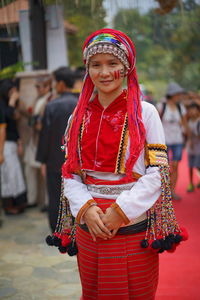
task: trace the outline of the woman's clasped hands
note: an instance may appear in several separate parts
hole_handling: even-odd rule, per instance
[[[101,238],[105,240],[110,239],[115,236],[120,226],[122,225],[123,221],[121,216],[116,212],[114,208],[110,207],[106,208],[105,214],[99,207],[95,205],[89,207],[85,213],[83,219],[87,226],[94,242],[95,241],[97,237]]]

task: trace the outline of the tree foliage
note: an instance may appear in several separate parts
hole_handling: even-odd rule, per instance
[[[174,9],[170,14],[164,15],[158,15],[153,10],[144,15],[140,14],[137,9],[122,10],[118,12],[114,19],[114,28],[121,30],[128,34],[132,39],[135,42],[137,54],[137,66],[139,77],[144,81],[150,81],[159,80],[165,82],[172,80],[175,80],[187,88],[195,90],[200,89],[200,82],[199,78],[200,68],[200,53],[199,49],[200,41],[200,6],[194,0],[188,0],[184,2],[184,9],[178,8]]]
[[[86,37],[94,31],[103,28],[106,24],[104,20],[105,16],[105,11],[103,7],[103,0],[93,0],[75,1],[68,0],[64,1],[63,0],[65,18],[71,23],[75,25],[78,29],[78,32],[74,35],[68,35],[68,40],[69,60],[71,65],[75,66],[79,66],[83,64],[82,59],[82,49],[83,43]]]

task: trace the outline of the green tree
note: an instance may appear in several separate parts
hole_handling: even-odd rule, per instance
[[[164,78],[172,76],[167,68],[166,70],[166,65],[170,63],[171,57],[170,53],[157,39],[157,34],[154,30],[155,25],[155,21],[151,13],[145,15],[141,15],[137,9],[132,9],[130,10],[122,10],[115,16],[114,22],[115,28],[123,31],[131,37],[135,44],[137,56],[137,70],[141,81],[146,81],[158,78]]]
[[[126,10],[122,10],[114,17],[114,27],[127,33],[132,39],[136,45],[137,59],[137,68],[140,80],[146,84],[152,83],[152,87],[156,81],[156,83],[159,90],[160,82],[167,84],[168,81],[175,80],[187,88],[195,90],[200,88],[199,74],[200,68],[199,60],[200,56],[199,46],[200,42],[200,33],[199,29],[200,21],[200,6],[192,0],[188,0],[184,2],[183,10],[177,6],[171,13],[164,15],[159,15],[153,10],[144,15],[140,14],[137,9]]]
[[[68,1],[63,1],[64,7],[65,18],[70,22],[75,25],[79,29],[75,35],[68,35],[69,60],[71,65],[75,66],[79,66],[83,64],[82,59],[82,51],[81,51],[85,38],[94,31],[105,27],[106,23],[104,19],[106,15],[103,6],[103,0],[92,0],[76,1],[66,0]]]

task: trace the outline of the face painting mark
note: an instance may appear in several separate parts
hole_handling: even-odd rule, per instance
[[[113,76],[115,80],[117,80],[121,78],[122,77],[124,77],[125,73],[124,69],[119,69],[121,70],[117,70],[113,72]]]

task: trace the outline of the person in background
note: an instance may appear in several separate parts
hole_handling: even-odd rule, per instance
[[[27,195],[28,203],[27,207],[34,207],[39,204],[42,212],[47,210],[47,196],[45,179],[41,174],[40,168],[42,164],[35,160],[39,137],[39,134],[42,128],[42,120],[47,103],[52,100],[52,81],[50,76],[44,76],[37,78],[35,87],[38,95],[36,100],[33,106],[32,111],[31,117],[29,117],[29,126],[31,126],[31,133],[29,141],[25,148],[24,163],[25,161],[25,174],[27,185]]]
[[[4,160],[4,146],[6,135],[6,123],[4,110],[2,106],[2,102],[0,98],[0,169],[2,164]],[[0,228],[2,225],[2,200],[0,195]],[[1,192],[0,190],[0,194],[1,196]],[[1,177],[0,180],[1,182]]]
[[[73,94],[79,97],[81,91],[83,86],[83,82],[86,70],[85,71],[85,67],[77,67],[75,71],[74,72],[74,83],[72,91]]]
[[[182,158],[182,153],[184,145],[184,137],[183,132],[186,121],[185,117],[186,113],[186,109],[180,102],[182,94],[186,91],[178,84],[174,82],[170,82],[167,88],[166,95],[166,102],[159,103],[157,107],[161,118],[164,130],[167,148],[169,158],[171,162],[170,166],[171,168],[171,182],[172,198],[175,200],[180,200],[180,196],[175,193],[175,189],[178,177],[178,165]]]
[[[189,174],[189,178],[190,182],[187,189],[188,192],[193,192],[195,188],[193,176],[194,174],[194,169],[196,169],[200,172],[200,107],[197,103],[193,102],[188,106],[187,111],[187,121],[186,130],[187,140],[186,147],[188,154]],[[200,188],[200,181],[197,185],[198,188]]]
[[[48,207],[48,214],[50,227],[54,232],[57,221],[61,188],[61,167],[64,161],[64,157],[65,155],[61,148],[63,141],[63,137],[69,116],[71,115],[77,102],[77,97],[73,95],[71,91],[74,84],[74,73],[69,67],[61,67],[53,72],[54,86],[58,96],[47,104],[45,110],[42,122],[42,128],[40,133],[38,146],[36,156],[36,160],[42,163],[41,169],[42,169],[43,176],[46,176],[48,195],[49,200]]]
[[[4,160],[4,156],[3,152],[4,146],[6,135],[6,123],[5,114],[4,110],[2,106],[2,102],[0,99],[0,165],[2,164]]]
[[[155,106],[156,106],[156,102],[154,98],[153,92],[149,90],[147,90],[145,95],[144,96],[144,100],[148,102],[149,103],[150,103]]]
[[[18,154],[22,154],[22,147],[20,139],[18,132],[17,125],[16,121],[19,116],[16,110],[19,98],[19,94],[17,89],[14,83],[11,79],[5,79],[0,85],[0,97],[3,104],[3,108],[5,113],[6,131],[6,138],[4,146],[4,160],[1,166],[1,195],[3,199],[3,204],[4,210],[7,215],[15,215],[23,212],[26,206],[27,199],[26,196],[26,188],[23,174],[21,165]]]

